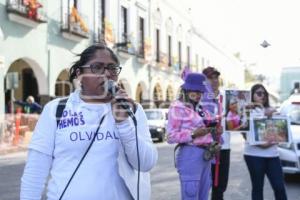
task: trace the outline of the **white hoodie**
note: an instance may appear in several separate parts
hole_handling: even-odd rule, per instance
[[[47,188],[47,195],[48,199],[58,199],[79,162],[91,141],[99,124],[100,119],[105,115],[105,117],[96,137],[93,145],[78,170],[66,191],[63,199],[90,199],[88,200],[98,199],[137,199],[137,171],[138,165],[135,134],[135,129],[132,120],[128,119],[120,123],[116,123],[112,115],[110,103],[94,104],[86,103],[81,100],[79,96],[78,90],[70,95],[63,113],[58,127],[56,127],[56,121],[55,116],[57,105],[59,100],[53,100],[46,105],[35,128],[32,140],[29,146],[30,151],[28,159],[22,179],[21,190],[21,200],[30,199],[40,199],[49,171],[51,176]],[[138,123],[137,130],[139,150],[141,175],[140,176],[140,199],[150,199],[150,178],[149,171],[153,168],[157,161],[157,151],[152,142],[145,114],[141,106],[137,106],[136,116]]]

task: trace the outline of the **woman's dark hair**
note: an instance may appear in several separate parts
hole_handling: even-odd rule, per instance
[[[183,102],[186,103],[190,102],[189,101],[189,98],[187,92],[187,91],[182,88],[180,88],[178,99]]]
[[[191,92],[182,88],[180,88],[180,91],[178,99],[187,105],[193,104],[191,105],[193,105],[193,109],[196,109],[196,104],[197,106],[198,102],[194,102],[194,101],[190,99],[188,93]]]
[[[112,59],[119,65],[120,63],[118,58],[114,52],[108,47],[103,43],[96,43],[98,44],[94,44],[85,49],[81,54],[80,54],[76,56],[80,56],[80,59],[74,63],[71,67],[69,71],[69,78],[70,82],[74,82],[73,81],[76,77],[76,70],[78,69],[82,70],[81,66],[85,65],[88,61],[92,59],[97,51],[100,50],[107,50],[110,54]]]
[[[267,91],[263,85],[261,84],[256,84],[252,86],[251,91],[251,102],[254,102],[254,94],[256,91],[257,90],[260,88],[262,88],[263,89],[265,93],[263,106],[266,107],[264,108],[270,107],[269,100],[269,95]]]

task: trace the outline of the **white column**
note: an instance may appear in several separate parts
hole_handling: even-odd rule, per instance
[[[0,55],[0,82],[1,80],[0,87],[0,142],[4,129],[4,122],[5,106],[5,100],[4,83],[4,57]]]

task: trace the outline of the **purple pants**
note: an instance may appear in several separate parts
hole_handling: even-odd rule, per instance
[[[211,161],[205,161],[203,158],[204,149],[194,146],[184,145],[179,148],[176,158],[176,165],[180,180],[181,186],[181,200],[207,200],[208,198],[211,185]]]

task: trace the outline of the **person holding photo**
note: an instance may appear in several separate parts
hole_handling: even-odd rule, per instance
[[[265,174],[269,180],[273,190],[274,194],[276,200],[286,200],[287,198],[286,191],[284,183],[282,167],[280,162],[279,155],[277,148],[277,144],[272,140],[268,140],[266,143],[259,145],[250,145],[247,141],[245,142],[244,157],[246,164],[248,168],[251,180],[252,186],[252,200],[263,200],[263,194],[264,180]],[[251,99],[252,103],[251,105],[252,109],[250,115],[271,117],[276,110],[270,106],[269,101],[269,95],[265,87],[261,84],[254,84],[251,89]],[[247,138],[250,138],[250,134],[254,134],[252,129],[247,133]]]

